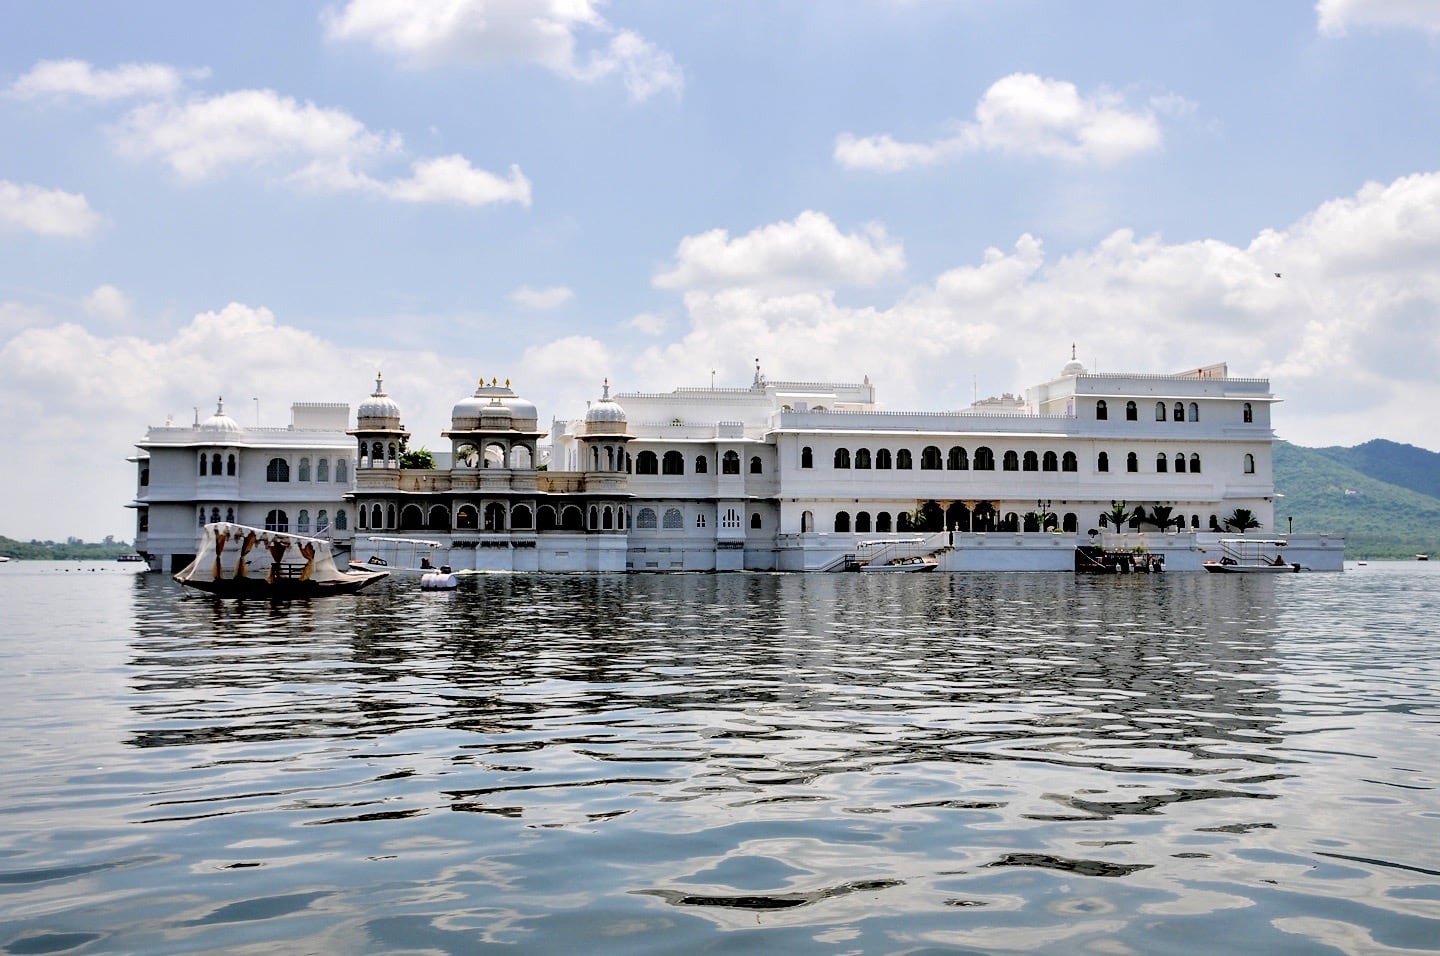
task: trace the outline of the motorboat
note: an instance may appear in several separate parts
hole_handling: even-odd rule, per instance
[[[204,525],[198,554],[190,564],[173,577],[180,584],[223,597],[261,597],[271,599],[285,599],[354,593],[388,576],[388,571],[348,572],[337,570],[329,540],[223,522]]]
[[[1238,538],[1234,539],[1220,539],[1221,557],[1217,560],[1206,560],[1202,566],[1207,572],[1220,573],[1293,573],[1308,569],[1298,563],[1286,561],[1279,551],[1286,546],[1286,541],[1275,539],[1262,539]]]
[[[897,558],[881,563],[868,562],[860,567],[863,572],[876,573],[898,573],[929,572],[937,570],[938,562],[934,558],[917,556]]]
[[[424,578],[440,572],[449,576],[448,546],[439,541],[397,536],[371,535],[357,538],[354,546],[353,557],[349,564],[350,570],[363,572],[386,571],[398,577]]]

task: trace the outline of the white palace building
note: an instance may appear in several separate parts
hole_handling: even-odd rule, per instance
[[[433,468],[403,467],[410,436],[381,380],[357,409],[353,427],[346,404],[295,404],[289,428],[244,428],[223,412],[185,427],[151,427],[138,446],[137,547],[155,569],[179,569],[193,556],[200,527],[218,519],[331,538],[336,547],[364,556],[372,536],[433,541],[455,570],[620,572],[625,571],[837,570],[868,554],[931,556],[942,570],[1072,570],[1077,545],[1097,544],[1162,554],[1169,570],[1198,570],[1245,513],[1259,524],[1249,535],[1278,536],[1272,466],[1271,390],[1267,379],[1230,377],[1224,363],[1171,374],[1091,373],[1072,358],[1057,377],[1014,396],[986,399],[956,412],[909,412],[880,409],[873,384],[769,381],[758,370],[747,388],[679,388],[667,393],[602,393],[580,418],[540,427],[536,407],[494,379],[457,403]],[[1343,536],[1284,534],[1288,559],[1321,571],[1343,566]],[[1118,503],[1141,514],[1116,526],[1100,519]]]

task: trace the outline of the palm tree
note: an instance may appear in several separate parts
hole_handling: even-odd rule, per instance
[[[1251,510],[1243,508],[1237,508],[1230,517],[1223,520],[1226,528],[1240,532],[1263,527]]]
[[[1151,508],[1148,515],[1144,514],[1141,508],[1136,507],[1136,516],[1142,521],[1156,526],[1159,530],[1164,531],[1172,526],[1184,528],[1184,516],[1173,516],[1173,506],[1157,504]]]
[[[1127,503],[1123,501],[1117,502],[1112,499],[1110,511],[1099,514],[1099,522],[1103,528],[1108,525],[1118,531],[1122,531],[1124,527],[1136,514],[1127,508]]]

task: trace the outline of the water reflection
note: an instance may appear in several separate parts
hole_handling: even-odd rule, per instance
[[[100,777],[74,773],[67,783],[91,817],[86,851],[57,862],[43,844],[23,845],[10,873],[57,872],[38,884],[114,900],[27,925],[25,941],[127,927],[101,945],[145,951],[164,938],[207,949],[245,928],[299,950],[468,952],[483,944],[518,944],[529,950],[740,947],[881,951],[927,948],[1173,950],[1203,938],[1216,948],[1384,947],[1439,934],[1440,879],[1413,848],[1440,813],[1425,740],[1402,723],[1434,719],[1440,683],[1423,641],[1387,632],[1339,642],[1333,626],[1354,608],[1345,580],[1317,575],[1252,581],[1179,574],[1134,580],[1048,575],[746,575],[483,577],[436,595],[388,581],[353,598],[274,605],[183,595],[155,576],[134,583],[124,641],[124,727]],[[145,897],[145,914],[121,918],[121,899]],[[64,804],[63,790],[32,789]]]

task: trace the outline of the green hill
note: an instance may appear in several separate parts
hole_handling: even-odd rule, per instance
[[[1346,553],[1351,559],[1382,558],[1410,559],[1417,553],[1440,553],[1440,486],[1440,454],[1405,445],[1376,440],[1353,448],[1306,448],[1276,441],[1273,451],[1276,492],[1276,528],[1287,528],[1286,517],[1293,517],[1296,531],[1343,531],[1347,534]],[[1435,487],[1435,494],[1419,490]]]

